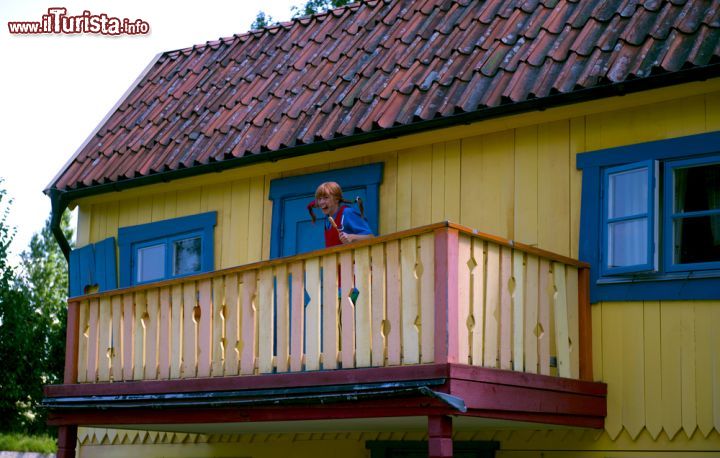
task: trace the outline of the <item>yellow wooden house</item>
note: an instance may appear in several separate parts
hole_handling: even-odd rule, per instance
[[[59,456],[304,457],[698,457],[720,456],[720,145],[720,1],[619,1],[383,0],[366,1],[248,33],[158,55],[45,190],[53,202],[55,232],[70,264],[65,384],[45,387],[50,423],[59,427]],[[323,244],[324,218],[310,206],[317,184],[337,180],[350,200],[360,196],[373,239],[327,248]],[[71,251],[58,228],[61,212],[78,207],[77,248]]]

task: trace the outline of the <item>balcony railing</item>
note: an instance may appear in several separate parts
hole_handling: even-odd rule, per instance
[[[448,223],[440,223],[343,246],[174,280],[73,298],[69,302],[65,383],[76,383],[213,377],[449,362],[573,378],[590,379],[590,328],[586,265],[575,260]]]

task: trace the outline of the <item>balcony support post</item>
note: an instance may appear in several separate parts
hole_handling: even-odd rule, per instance
[[[57,458],[75,458],[76,454],[76,448],[78,427],[75,424],[70,426],[62,426],[58,427],[58,441]]]
[[[79,328],[79,302],[75,301],[68,302],[67,317],[66,344],[64,374],[64,384],[71,384],[77,383],[78,361],[78,348],[80,331]]]
[[[447,458],[453,456],[452,429],[452,417],[448,416],[437,415],[428,417],[428,445],[430,458]]]
[[[578,307],[579,343],[579,375],[581,380],[592,381],[593,377],[592,354],[592,333],[591,310],[589,291],[590,273],[588,267],[582,267],[578,269]]]
[[[447,227],[442,227],[434,230],[435,246],[435,327],[434,362],[439,363],[457,363],[459,354],[458,325],[458,242],[459,234],[458,230]]]
[[[80,305],[78,301],[68,301],[66,340],[66,348],[64,374],[64,384],[68,385],[77,383],[78,369],[78,349],[80,332],[79,325],[79,309]],[[58,426],[58,445],[57,458],[75,458],[76,454],[77,432],[77,425]]]

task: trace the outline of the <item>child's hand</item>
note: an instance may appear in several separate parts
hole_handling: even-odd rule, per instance
[[[352,243],[354,240],[354,238],[352,234],[347,234],[342,231],[338,231],[340,241],[344,244]]]

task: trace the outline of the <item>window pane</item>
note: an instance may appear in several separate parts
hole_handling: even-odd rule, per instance
[[[720,261],[720,214],[700,217],[688,218],[681,218],[674,221],[674,263],[679,264],[711,262],[715,262]]]
[[[679,169],[675,169],[674,173],[675,185],[674,195],[675,201],[675,212],[679,213],[717,209],[720,209],[720,164],[713,164]]]
[[[165,244],[159,244],[138,249],[137,258],[137,282],[143,282],[165,278]]]
[[[648,263],[647,254],[648,245],[647,236],[647,218],[643,218],[609,224],[609,240],[608,247],[609,251],[608,268],[642,265]]]
[[[608,214],[610,218],[615,218],[643,214],[647,213],[648,189],[648,172],[647,168],[643,168],[611,174],[609,177],[609,205]]]
[[[174,251],[173,262],[174,267],[173,271],[173,275],[179,275],[201,271],[201,237],[194,237],[173,242]]]

